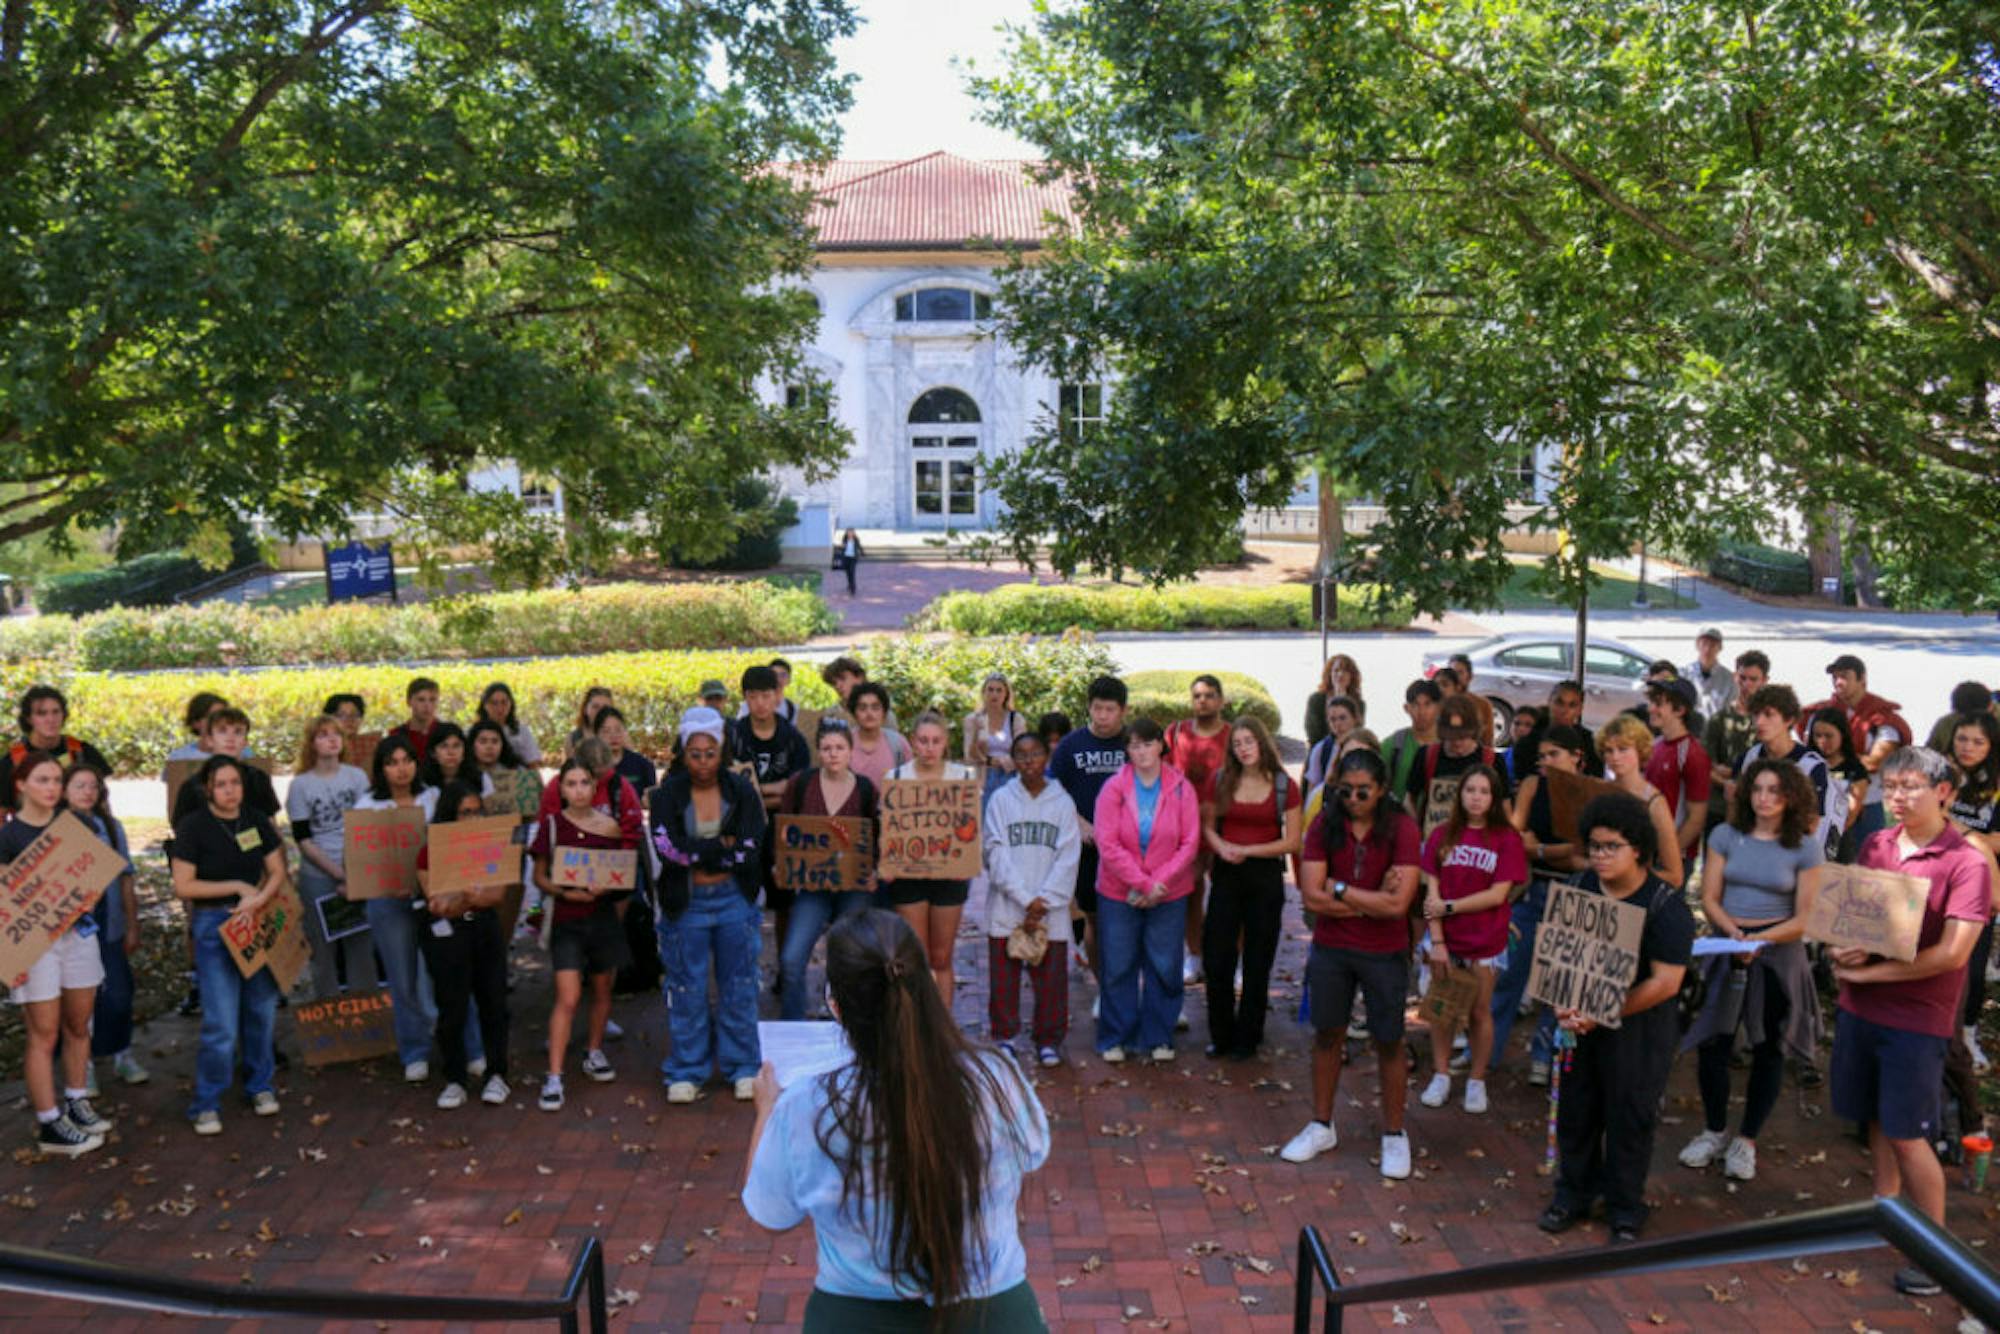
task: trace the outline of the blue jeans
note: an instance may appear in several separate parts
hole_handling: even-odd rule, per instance
[[[867,891],[831,892],[800,892],[794,900],[788,919],[787,929],[780,951],[780,974],[784,985],[780,1000],[781,1020],[800,1021],[805,1018],[807,1003],[806,974],[813,949],[832,921],[866,910],[873,896]]]
[[[134,976],[123,940],[111,940],[100,930],[98,939],[105,975],[97,990],[91,1033],[92,1057],[112,1056],[125,1051],[131,1046],[133,1029]]]
[[[716,885],[692,885],[689,906],[679,917],[661,920],[658,927],[672,1052],[661,1066],[665,1082],[705,1083],[718,1064],[728,1081],[756,1076],[762,1061],[757,1027],[761,914],[732,880]],[[718,998],[717,1011],[712,1015],[708,991],[712,965]]]
[[[408,898],[379,898],[365,901],[365,910],[394,1006],[394,1021],[400,1061],[406,1065],[429,1059],[437,1012],[428,975],[422,964],[417,932],[430,929],[430,915],[414,911]],[[469,1014],[465,1032],[465,1048],[468,1061],[483,1059],[484,1049],[475,1013]]]
[[[239,1044],[245,1073],[245,1092],[252,1095],[272,1090],[275,1066],[273,1039],[280,990],[268,967],[245,979],[219,933],[231,910],[196,907],[190,915],[195,964],[202,1002],[195,1085],[189,1116],[220,1109],[222,1093],[231,1085]]]
[[[1170,1046],[1183,998],[1183,969],[1187,897],[1182,897],[1151,908],[1134,908],[1119,898],[1100,896],[1098,907],[1098,946],[1104,960],[1096,1046],[1100,1053],[1114,1046],[1147,1048]]]
[[[1494,1024],[1491,1063],[1496,1069],[1503,1060],[1505,1047],[1530,975],[1536,937],[1549,894],[1549,882],[1536,877],[1525,894],[1512,905],[1507,963],[1496,985],[1490,1006]],[[1555,1014],[1549,1006],[1540,1006],[1530,1049],[1530,1062],[1549,1063],[1552,1058],[1555,1027]]]

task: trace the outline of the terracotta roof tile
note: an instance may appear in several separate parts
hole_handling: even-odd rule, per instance
[[[1076,221],[1069,189],[1060,183],[1040,184],[1028,174],[1035,163],[1015,160],[973,161],[941,151],[907,161],[839,160],[813,172],[795,168],[794,175],[820,192],[820,199],[811,216],[821,250],[957,249],[983,239],[1031,248],[1039,245],[1050,229],[1049,214],[1067,225]]]

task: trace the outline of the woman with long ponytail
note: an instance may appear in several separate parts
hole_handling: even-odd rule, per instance
[[[772,1231],[788,1230],[810,1217],[815,1227],[819,1267],[804,1330],[1033,1331],[1046,1329],[1027,1276],[1016,1213],[1022,1177],[1043,1164],[1051,1147],[1046,1115],[1027,1081],[1006,1055],[965,1038],[931,979],[926,949],[906,922],[891,912],[870,909],[837,922],[827,937],[828,998],[852,1057],[830,1071],[798,1076],[781,1092],[773,1066],[765,1063],[756,1082],[757,1116],[742,1199],[753,1220]]]

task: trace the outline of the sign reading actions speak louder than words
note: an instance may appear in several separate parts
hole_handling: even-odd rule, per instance
[[[1626,996],[1635,979],[1646,917],[1645,907],[1565,885],[1552,886],[1543,921],[1537,932],[1528,987],[1529,996],[1561,1010],[1578,1010],[1601,1027],[1619,1028]]]

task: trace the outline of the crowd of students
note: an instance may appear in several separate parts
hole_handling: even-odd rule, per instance
[[[522,824],[523,886],[472,893],[431,894],[425,863],[407,894],[365,899],[367,933],[333,939],[311,911],[314,990],[386,986],[394,1002],[398,1053],[412,1085],[441,1065],[440,1108],[510,1100],[507,949],[518,933],[541,941],[555,978],[538,1105],[562,1108],[571,1045],[587,1080],[613,1080],[611,990],[620,971],[651,966],[666,994],[671,1049],[661,1071],[669,1103],[693,1103],[713,1079],[743,1101],[758,1098],[762,915],[773,918],[777,1014],[788,1020],[826,1013],[809,992],[809,962],[831,928],[883,908],[899,917],[947,1011],[959,982],[952,952],[973,882],[893,877],[885,865],[847,892],[791,894],[771,885],[773,818],[789,814],[878,821],[885,781],[976,780],[982,790],[988,1036],[1022,1065],[1065,1061],[1072,959],[1096,975],[1092,1048],[1106,1062],[1178,1060],[1189,985],[1205,982],[1207,1055],[1240,1062],[1262,1049],[1289,870],[1312,929],[1303,1014],[1312,1032],[1310,1119],[1281,1155],[1301,1164],[1339,1146],[1333,1111],[1351,1037],[1370,1042],[1381,1077],[1379,1168],[1390,1180],[1409,1176],[1407,1012],[1425,974],[1470,973],[1475,994],[1464,1034],[1434,1028],[1421,1106],[1444,1109],[1462,1070],[1462,1111],[1484,1113],[1516,1019],[1529,1016],[1528,1083],[1559,1081],[1556,1194],[1539,1223],[1560,1232],[1602,1203],[1614,1238],[1636,1237],[1665,1082],[1676,1050],[1694,1051],[1705,1120],[1679,1161],[1753,1179],[1758,1138],[1789,1072],[1870,1133],[1877,1186],[1941,1217],[1944,1185],[1935,1150],[1949,1101],[1962,1128],[1979,1126],[1977,1032],[1992,931],[2000,734],[1991,691],[1968,683],[1922,747],[1852,654],[1829,663],[1830,697],[1804,708],[1754,649],[1724,670],[1712,630],[1685,667],[1655,663],[1644,706],[1586,731],[1576,682],[1517,712],[1504,748],[1494,748],[1493,708],[1461,658],[1404,687],[1405,727],[1378,739],[1355,662],[1336,654],[1308,705],[1311,746],[1299,779],[1261,721],[1231,715],[1219,678],[1197,676],[1180,722],[1133,718],[1116,676],[1090,683],[1084,720],[1020,714],[1004,676],[988,677],[970,716],[897,719],[889,692],[845,656],[822,670],[843,705],[812,718],[788,697],[789,663],[750,667],[732,692],[713,680],[679,720],[664,772],[637,750],[611,692],[591,690],[550,777],[504,683],[486,690],[466,728],[439,718],[436,683],[411,681],[405,718],[383,732],[364,771],[343,760],[366,721],[359,697],[335,695],[299,739],[284,805],[247,748],[251,720],[212,695],[189,702],[187,758],[201,764],[176,801],[169,855],[175,894],[186,901],[202,1025],[191,1119],[198,1134],[220,1132],[222,1096],[238,1078],[252,1113],[273,1115],[277,989],[267,970],[241,977],[221,934],[294,882],[311,906],[343,894],[342,825],[347,811],[416,808],[432,823],[493,814],[497,798]],[[130,1051],[130,952],[139,929],[129,873],[12,993],[28,1014],[28,1085],[45,1151],[89,1152],[110,1126],[90,1101],[91,1056],[110,1056],[119,1079],[147,1078]],[[1646,917],[1637,973],[1616,1028],[1525,1002],[1530,957],[1553,885],[1637,904]],[[0,862],[18,855],[62,808],[74,811],[123,854],[101,755],[68,733],[61,693],[37,686],[20,701],[21,736],[0,768]],[[1933,886],[1915,961],[1807,946],[1802,925],[1831,862],[1906,871]],[[641,852],[636,890],[557,885],[551,859],[573,848]],[[1558,831],[1548,774],[1557,770],[1609,780],[1568,835]],[[1819,1073],[1822,983],[1839,993],[1831,1068]],[[1696,905],[1709,934],[1760,948],[1695,959]],[[1746,1100],[1730,1131],[1732,1068],[1739,1049],[1748,1055]],[[1023,1046],[1022,980],[1034,1000]]]

